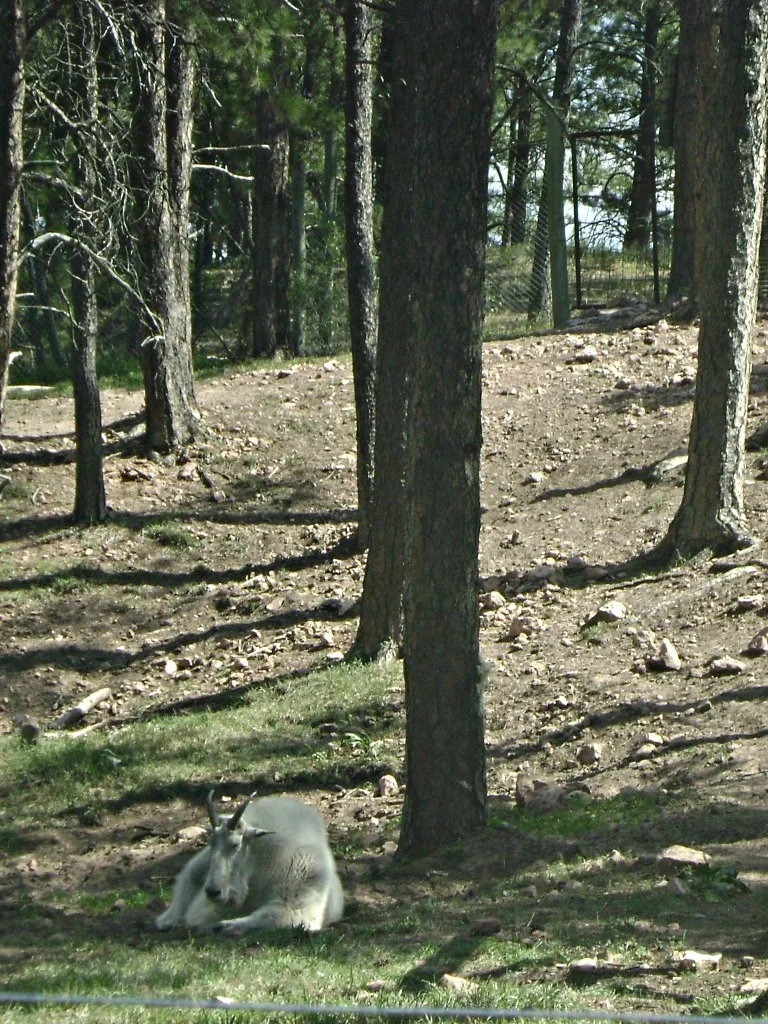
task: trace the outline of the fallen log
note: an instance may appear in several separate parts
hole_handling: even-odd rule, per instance
[[[70,708],[52,723],[49,728],[53,730],[61,730],[80,721],[92,710],[113,696],[110,688],[106,687],[93,692],[85,697],[77,704]]]

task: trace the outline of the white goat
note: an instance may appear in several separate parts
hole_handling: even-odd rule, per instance
[[[206,799],[211,826],[207,847],[192,858],[177,876],[169,908],[155,919],[158,930],[180,928],[235,937],[260,928],[298,927],[314,932],[341,918],[345,901],[323,821],[315,809],[291,797],[267,797],[252,801],[250,796],[229,816],[220,816],[215,809],[212,791]],[[232,916],[235,911],[245,916]]]

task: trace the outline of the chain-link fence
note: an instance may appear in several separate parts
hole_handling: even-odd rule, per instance
[[[607,129],[570,134],[564,185],[564,216],[566,231],[569,300],[572,310],[644,300],[658,303],[665,293],[671,249],[671,174],[666,154],[657,155],[654,144],[644,156],[637,143],[638,131]],[[498,184],[491,189],[491,233],[486,265],[485,334],[492,339],[552,326],[547,199],[543,140],[538,140],[521,160],[512,140],[508,165],[498,168]]]

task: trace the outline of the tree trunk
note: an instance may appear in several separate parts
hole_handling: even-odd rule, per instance
[[[32,336],[36,365],[42,368],[46,360],[46,355],[43,336],[47,339],[49,351],[54,363],[59,369],[66,369],[67,362],[59,340],[54,312],[51,303],[45,271],[41,264],[43,258],[31,253],[26,261],[26,269],[29,276],[36,305],[41,308],[28,310],[27,319],[31,321],[29,331]],[[30,240],[35,237],[35,221],[29,200],[23,196],[21,210],[24,232]]]
[[[3,424],[15,310],[19,259],[20,202],[23,161],[23,117],[25,82],[23,54],[25,43],[25,14],[23,0],[0,0],[0,132],[0,430]]]
[[[375,360],[378,316],[375,251],[373,232],[373,185],[371,143],[372,109],[372,68],[371,63],[373,18],[371,10],[360,0],[346,0],[345,15],[346,48],[345,67],[346,86],[345,123],[345,222],[349,318],[355,397],[357,436],[358,548],[364,551],[369,542],[373,487]]]
[[[650,247],[652,210],[655,197],[655,166],[654,155],[656,76],[657,51],[660,20],[660,11],[658,1],[646,5],[643,45],[643,55],[641,75],[639,120],[629,207],[623,243],[624,249],[637,248],[646,250]]]
[[[339,159],[339,136],[335,124],[330,124],[323,132],[324,159],[320,211],[320,252],[318,264],[319,281],[318,294],[318,339],[320,353],[330,353],[334,351],[335,341],[334,277],[335,273],[334,233],[336,224],[337,210]],[[328,101],[332,116],[342,106],[344,82],[332,54]],[[334,43],[336,43],[339,29],[336,22],[334,26]],[[339,46],[334,45],[335,52]]]
[[[305,347],[306,309],[306,173],[304,153],[304,143],[300,132],[291,130],[289,142],[289,163],[291,206],[291,312],[289,351],[294,356],[302,356]]]
[[[252,223],[252,296],[253,318],[252,353],[255,357],[272,357],[279,348],[288,348],[290,332],[288,320],[288,258],[287,231],[289,212],[289,137],[287,127],[276,117],[273,101],[265,92],[257,98],[257,135],[262,148],[255,150],[252,158],[253,190]]]
[[[699,358],[685,487],[681,505],[659,550],[663,555],[688,557],[705,550],[724,554],[752,543],[743,512],[744,440],[750,372],[750,346],[756,311],[758,254],[766,160],[766,131],[768,100],[768,11],[763,0],[724,0],[716,78],[705,113],[711,136],[711,162],[705,191],[706,203],[703,215],[708,225],[701,269]]]
[[[178,203],[188,204],[189,181],[181,181],[185,159],[182,152],[191,131],[191,124],[180,124],[185,108],[174,83],[174,60],[167,52],[165,0],[142,0],[136,29],[141,62],[133,125],[135,145],[134,175],[137,212],[138,261],[142,294],[145,303],[142,348],[146,410],[147,444],[151,450],[169,451],[194,439],[199,421],[192,376],[188,274],[186,222],[183,226],[184,240],[175,236],[181,230]]]
[[[545,307],[547,258],[554,252],[560,262],[551,278],[553,308],[557,310],[558,321],[563,321],[565,307],[570,307],[567,291],[567,266],[563,266],[562,256],[565,250],[564,221],[562,214],[553,223],[547,212],[557,202],[562,209],[563,193],[564,143],[571,100],[572,61],[580,30],[583,0],[562,0],[560,27],[555,60],[555,72],[552,94],[553,115],[560,117],[563,127],[557,139],[549,129],[543,181],[539,209],[528,308],[529,319],[535,318]]]
[[[107,514],[102,459],[102,417],[96,368],[97,310],[94,266],[90,256],[75,245],[70,255],[72,312],[73,316],[71,361],[75,417],[76,451],[76,481],[74,519],[78,524],[91,524],[105,521]],[[72,238],[92,238],[95,224],[95,189],[96,175],[95,156],[91,141],[97,120],[98,84],[96,65],[96,40],[93,8],[88,0],[78,0],[74,10],[72,48],[73,88],[78,123],[83,127],[74,141],[74,155],[72,165],[73,184],[83,197],[74,207],[71,224]]]
[[[698,79],[701,72],[699,64],[700,37],[708,23],[705,14],[705,5],[699,0],[677,0],[680,21],[679,50],[677,65],[673,136],[674,146],[674,201],[671,264],[668,292],[670,298],[693,297],[694,277],[696,179],[697,175],[696,160],[699,129]]]
[[[530,151],[531,94],[529,88],[516,86],[515,105],[515,114],[510,119],[510,141],[502,239],[501,246],[509,246],[522,243],[525,239],[526,215],[526,184],[529,171]]]
[[[482,681],[479,659],[478,574],[482,303],[496,4],[457,5],[450,0],[412,0],[401,8],[402,29],[399,74],[406,84],[404,133],[393,136],[412,168],[411,220],[401,241],[411,272],[411,342],[407,460],[406,575],[404,592],[407,784],[399,851],[416,854],[434,849],[484,822],[486,797]],[[400,191],[389,200],[405,199]]]
[[[758,307],[762,313],[768,310],[768,201],[766,201],[766,190],[768,186],[768,177],[763,184],[763,210],[759,254],[758,293]]]
[[[697,104],[694,164],[695,171],[693,184],[695,225],[694,230],[694,272],[692,298],[697,307],[701,294],[705,273],[707,241],[711,234],[712,226],[708,219],[708,209],[711,202],[707,192],[711,179],[709,169],[713,159],[714,130],[709,118],[712,107],[716,65],[718,56],[718,23],[721,18],[715,18],[713,0],[700,0],[697,16],[699,27],[697,34]]]

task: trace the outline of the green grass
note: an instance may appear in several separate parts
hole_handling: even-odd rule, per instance
[[[401,677],[396,667],[345,665],[253,689],[241,705],[223,711],[154,718],[102,735],[46,741],[27,749],[14,736],[0,739],[0,865],[26,863],[44,849],[50,857],[53,827],[59,843],[85,830],[99,853],[90,873],[56,874],[42,886],[39,902],[22,881],[0,895],[13,916],[14,928],[0,926],[0,990],[123,995],[159,995],[206,999],[219,995],[238,1000],[403,1006],[424,1005],[569,1008],[606,1004],[622,1008],[618,981],[606,977],[584,989],[568,983],[562,964],[602,949],[622,965],[668,960],[686,938],[682,933],[636,936],[633,922],[681,912],[681,904],[660,891],[653,867],[614,872],[604,856],[617,842],[632,844],[649,828],[677,815],[679,797],[623,797],[569,806],[542,818],[508,807],[495,811],[487,833],[452,845],[437,859],[381,874],[369,867],[368,821],[331,822],[333,846],[360,881],[342,927],[315,936],[265,932],[239,940],[160,936],[145,923],[168,896],[179,849],[155,840],[154,858],[144,863],[120,856],[142,839],[119,833],[127,815],[167,828],[163,807],[183,801],[189,806],[189,821],[203,821],[202,796],[211,786],[234,795],[249,791],[368,788],[383,770],[402,775]],[[242,1020],[235,1014],[125,1008],[0,1007],[0,1024],[70,1020],[127,1024]],[[443,973],[476,976],[476,988],[461,994],[438,985]],[[491,936],[473,935],[473,921],[488,915],[499,916],[503,931]],[[398,837],[398,817],[380,818],[377,842]],[[582,841],[584,853],[567,859],[562,851]],[[375,979],[385,986],[374,994],[364,988]],[[532,884],[539,893],[534,899],[521,891]],[[753,897],[742,895],[721,905],[727,907]],[[108,867],[101,880],[98,856]],[[676,1007],[660,1001],[654,1011]]]
[[[158,521],[147,526],[143,531],[144,535],[154,540],[162,546],[171,547],[178,549],[188,549],[194,547],[197,543],[196,538],[186,529],[172,522]]]

